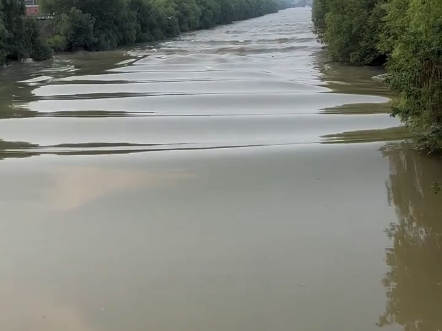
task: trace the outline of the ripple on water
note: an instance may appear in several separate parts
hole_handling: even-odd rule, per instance
[[[12,103],[13,112],[5,113],[5,118],[14,114],[23,118],[0,122],[0,131],[5,141],[25,141],[42,151],[43,146],[47,152],[61,144],[65,150],[80,151],[86,143],[101,144],[105,143],[118,144],[120,149],[159,144],[171,149],[186,145],[197,148],[213,147],[319,143],[341,133],[362,130],[376,134],[379,129],[383,130],[397,126],[397,122],[388,117],[387,94],[385,88],[371,80],[372,71],[365,69],[326,66],[321,58],[320,47],[311,31],[311,22],[305,21],[308,10],[291,10],[278,13],[279,20],[269,16],[228,26],[185,34],[174,40],[132,49],[90,54],[82,52],[77,54],[59,56],[54,62],[52,76],[50,67],[45,69],[44,74],[21,80],[20,85],[9,84],[12,90],[22,88]],[[63,66],[76,69],[63,71]]]

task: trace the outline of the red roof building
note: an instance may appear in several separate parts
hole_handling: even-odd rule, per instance
[[[38,6],[26,6],[26,15],[38,15]]]
[[[26,15],[38,15],[38,7],[37,0],[25,0],[26,11]]]

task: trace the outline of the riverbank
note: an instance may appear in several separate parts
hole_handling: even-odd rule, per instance
[[[290,7],[289,2],[282,0],[140,0],[84,1],[63,0],[59,1],[45,0],[40,0],[40,11],[52,14],[53,20],[39,21],[25,16],[24,0],[19,0],[8,6],[0,6],[0,32],[3,28],[7,33],[0,37],[0,65],[25,58],[31,58],[38,61],[51,58],[54,52],[69,52],[81,50],[92,51],[110,50],[117,47],[152,41],[158,41],[178,36],[180,33],[210,28],[219,25],[266,15]]]
[[[438,0],[419,1],[413,0],[373,0],[347,1],[345,11],[342,7],[342,1],[332,0],[315,0],[313,6],[312,19],[320,39],[327,44],[328,55],[333,61],[353,63],[359,65],[385,65],[388,77],[385,82],[395,94],[392,104],[392,116],[398,117],[417,137],[418,147],[431,152],[442,148],[442,2]]]

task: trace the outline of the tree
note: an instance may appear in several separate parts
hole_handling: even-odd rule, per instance
[[[254,17],[277,11],[278,7],[275,0],[41,0],[41,6],[43,11],[54,14],[56,19],[59,23],[54,37],[50,39],[50,43],[58,50],[64,46],[64,50],[71,51],[78,49],[95,50],[103,50],[137,42],[157,40],[176,36],[183,32],[212,27],[218,24],[231,22],[235,20]]]
[[[221,6],[220,3],[214,0],[198,0],[198,4],[201,9],[200,26],[200,28],[206,29],[215,26],[220,19],[221,10]]]
[[[438,0],[409,0],[408,4],[404,1],[393,1],[387,8],[387,29],[385,33],[386,38],[383,45],[386,49],[391,49],[391,56],[388,66],[389,78],[387,82],[390,87],[397,95],[393,104],[393,116],[397,116],[404,122],[406,126],[419,135],[423,147],[431,151],[442,147],[442,3]]]
[[[325,40],[328,45],[328,52],[331,59],[335,61],[345,62],[349,62],[357,64],[371,64],[385,57],[382,53],[378,51],[379,36],[382,25],[382,19],[384,15],[382,5],[384,1],[374,0],[333,0],[328,3],[328,12],[325,19],[326,30],[325,31]],[[318,22],[319,26],[323,23]]]
[[[85,14],[80,10],[73,7],[66,13],[61,15],[60,32],[65,37],[66,45],[66,50],[70,51],[81,50],[92,50],[96,42],[96,38],[94,36],[94,29],[95,19],[89,14]]]
[[[0,0],[0,64],[3,64],[9,60],[19,60],[25,58],[32,57],[37,60],[43,60],[49,58],[52,54],[41,39],[36,24],[25,18],[25,6],[23,0]]]
[[[185,32],[191,30],[197,30],[200,26],[201,9],[195,0],[174,0],[174,2],[177,14],[178,22],[179,22],[180,32]]]
[[[397,117],[418,137],[418,147],[430,151],[442,149],[442,1],[438,0],[314,0],[312,18],[320,36],[327,43],[329,56],[333,61],[348,62],[363,65],[377,65],[386,63],[387,73],[386,83],[395,94],[392,106],[392,116]]]
[[[328,0],[315,0],[313,1],[312,10],[312,21],[313,21],[316,32],[320,37],[322,37],[324,32],[325,32],[326,26],[326,21],[325,23],[327,12],[328,14],[328,8],[327,4]]]

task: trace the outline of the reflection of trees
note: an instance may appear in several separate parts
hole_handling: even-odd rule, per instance
[[[387,186],[390,200],[395,205],[399,223],[391,225],[387,233],[394,245],[386,251],[386,261],[391,270],[384,277],[383,283],[387,290],[387,304],[385,314],[380,317],[379,326],[397,323],[404,327],[405,331],[419,331],[442,330],[442,196],[431,189],[433,182],[442,182],[442,160],[419,154],[404,146],[390,146],[382,152],[390,159],[390,180]]]
[[[34,89],[42,85],[51,84],[51,80],[48,81],[27,83],[23,82],[37,77],[46,76],[50,78],[56,79],[68,77],[75,75],[79,76],[84,75],[102,74],[108,70],[116,68],[120,62],[134,58],[136,57],[119,50],[114,51],[94,53],[80,52],[72,54],[66,54],[56,57],[53,61],[34,62],[23,64],[16,63],[6,68],[0,70],[0,119],[23,117],[33,117],[39,115],[35,112],[31,111],[26,107],[29,102],[40,100],[42,98],[33,94]],[[70,85],[76,82],[69,82]]]
[[[345,93],[363,95],[390,97],[391,94],[386,87],[382,84],[375,82],[372,77],[384,73],[384,70],[374,67],[357,67],[349,65],[334,63],[327,61],[326,53],[323,50],[316,52],[313,58],[313,66],[318,70],[320,74],[318,78],[324,82],[324,86],[330,88],[333,92],[340,93]]]
[[[25,142],[19,142],[7,141],[0,139],[0,160],[11,158],[24,158],[33,156],[38,154],[31,149],[39,146],[37,145]]]

